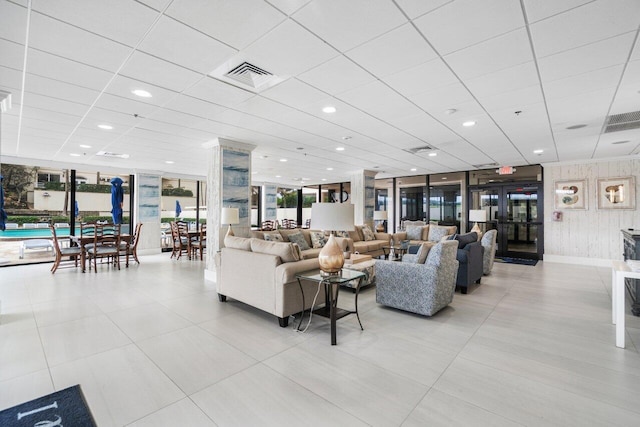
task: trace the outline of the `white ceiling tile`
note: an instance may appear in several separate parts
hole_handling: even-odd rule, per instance
[[[226,109],[227,108],[209,102],[194,98],[190,96],[182,94],[175,97],[171,102],[171,103],[165,106],[166,108],[204,118],[210,118]]]
[[[105,70],[116,71],[131,52],[131,48],[51,18],[36,13],[31,16],[31,32],[29,43],[30,47]]]
[[[254,96],[254,93],[241,89],[227,83],[222,82],[213,78],[208,77],[185,91],[185,94],[214,104],[229,107],[240,103]]]
[[[534,104],[541,103],[545,100],[542,95],[542,91],[540,85],[534,85],[522,89],[491,96],[478,96],[479,103],[489,112],[504,110],[508,109],[513,112],[520,110],[526,111],[528,106]]]
[[[628,32],[637,30],[640,18],[640,3],[636,0],[600,0],[585,5],[542,21],[535,23],[530,26],[533,42],[537,55],[542,57]]]
[[[266,0],[271,4],[280,10],[287,15],[291,15],[309,3],[312,0]]]
[[[121,97],[104,92],[94,106],[134,117],[136,114],[142,118],[146,117],[159,108],[159,106]]]
[[[119,73],[123,76],[142,81],[174,91],[180,92],[191,86],[203,77],[202,75],[182,67],[157,58],[136,50]]]
[[[623,70],[623,65],[618,65],[558,80],[543,84],[545,96],[548,100],[578,95],[606,88],[617,87],[621,79],[621,75]]]
[[[340,99],[374,116],[386,121],[391,119],[420,113],[420,109],[403,97],[380,81],[375,81],[371,83],[343,93],[339,95]]]
[[[452,68],[455,73],[463,80],[470,79],[532,61],[533,57],[531,50],[527,33],[524,29],[519,29],[505,35],[497,37],[479,44],[471,48],[464,49],[448,55],[444,59]]]
[[[235,54],[238,51],[186,25],[182,24],[164,15],[139,47],[140,50],[170,62],[177,64],[200,73],[208,74]]]
[[[167,5],[171,3],[173,1],[171,0],[138,0],[142,3],[145,4],[154,9],[158,11],[163,11]]]
[[[140,123],[144,119],[135,117],[131,114],[105,109],[98,107],[93,107],[83,121],[82,126],[94,129],[100,124],[108,124],[113,126],[116,132],[121,132]]]
[[[126,0],[111,0],[107,2],[100,0],[75,0],[59,2],[54,2],[46,0],[34,0],[33,5],[33,10],[96,34],[129,46],[134,47],[142,38],[158,16],[158,12],[139,3]]]
[[[518,28],[524,27],[524,21],[519,2],[510,0],[494,0],[490,2],[480,2],[473,0],[459,0],[448,4],[434,11],[415,20],[416,25],[432,44],[439,54],[444,55],[512,31]]]
[[[27,9],[26,8],[8,1],[0,2],[0,21],[3,25],[0,25],[0,38],[8,40],[24,45],[26,36]]]
[[[410,19],[414,19],[419,16],[432,11],[447,4],[452,2],[454,0],[396,0],[399,5],[409,17]]]
[[[551,2],[546,0],[524,0],[525,10],[527,14],[528,22],[532,23],[583,5],[594,0],[555,0]]]
[[[406,24],[347,52],[346,55],[378,76],[382,77],[405,70],[434,59],[437,55],[430,46],[411,24]]]
[[[261,96],[289,105],[295,108],[302,108],[308,105],[327,98],[327,94],[295,78],[291,78],[284,82],[283,82],[276,86],[262,92]]]
[[[435,89],[412,96],[409,98],[420,107],[431,114],[438,116],[455,105],[459,105],[468,102],[473,101],[473,97],[469,91],[460,83],[455,83],[447,86],[439,87]]]
[[[406,19],[393,3],[382,0],[352,0],[348,1],[334,0],[312,2],[294,15],[294,19],[342,52],[349,50],[363,43],[389,31],[405,23]]]
[[[624,64],[627,60],[630,50],[633,45],[635,38],[635,32],[630,32],[625,34],[582,46],[538,59],[541,79],[546,82],[560,79],[619,64]]]
[[[17,43],[11,42],[7,40],[0,39],[0,52],[2,52],[2,55],[0,55],[0,65],[3,66],[12,68],[16,70],[22,70],[23,66],[24,52],[24,46]]]
[[[615,88],[609,88],[575,96],[557,99],[548,100],[548,106],[550,118],[553,125],[564,125],[568,126],[580,124],[586,124],[597,123],[601,127],[612,100]]]
[[[38,50],[34,49],[29,49],[28,56],[27,71],[30,73],[99,91],[103,89],[113,74],[98,68],[67,59]]]
[[[632,86],[637,85],[640,81],[640,59],[635,61],[630,61],[627,66],[624,72],[624,76],[621,82],[621,86]],[[633,91],[633,89],[630,90]]]
[[[206,34],[237,49],[243,49],[264,35],[287,18],[283,14],[262,0],[238,0],[234,1],[216,0],[174,0],[166,14],[201,31]]]
[[[146,83],[142,83],[137,80],[120,75],[117,75],[111,82],[104,92],[113,95],[126,99],[145,104],[160,106],[172,101],[178,94],[175,92],[161,87]],[[131,92],[137,89],[142,89],[147,91],[152,94],[152,97],[146,98],[137,96]]]
[[[317,37],[293,21],[287,20],[276,28],[244,50],[243,53],[260,67],[274,74],[282,76],[295,76],[316,66],[338,55],[338,53]]]
[[[453,131],[430,116],[422,112],[415,115],[407,116],[393,120],[393,124],[399,128],[431,145],[435,145],[454,140],[459,138]]]
[[[434,161],[440,161],[445,153],[449,155],[460,159],[463,158],[468,158],[473,159],[473,164],[482,164],[491,163],[494,161],[492,157],[488,156],[480,150],[469,143],[467,141],[458,139],[459,140],[453,140],[440,145],[438,148],[438,156],[434,157]]]
[[[406,96],[411,96],[430,91],[437,88],[460,82],[458,79],[441,59],[437,59],[383,78],[384,81],[396,90]]]
[[[152,120],[163,122],[175,125],[187,127],[191,127],[196,125],[206,119],[198,116],[195,116],[172,110],[164,109],[158,109],[147,117]]]
[[[26,90],[29,92],[69,101],[87,106],[91,105],[99,95],[99,91],[88,89],[63,82],[57,81],[47,78],[33,75],[29,75],[26,81]]]
[[[335,95],[375,80],[374,76],[344,56],[340,55],[298,76],[299,79],[330,94]]]
[[[525,88],[540,83],[534,61],[521,64],[479,77],[465,81],[467,88],[477,97],[486,97]]]
[[[0,67],[0,89],[14,94],[19,94],[22,86],[22,72],[11,68],[4,67]],[[17,102],[17,100],[13,100],[12,103]],[[13,95],[12,98],[15,96],[17,95]]]

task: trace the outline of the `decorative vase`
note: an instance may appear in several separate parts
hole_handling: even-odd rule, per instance
[[[335,274],[341,271],[344,264],[344,256],[343,251],[337,242],[333,234],[331,234],[327,242],[320,252],[318,257],[320,268],[325,274]]]

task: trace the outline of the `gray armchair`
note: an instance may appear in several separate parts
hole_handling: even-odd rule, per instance
[[[486,232],[483,236],[481,240],[481,244],[484,248],[483,263],[483,274],[486,275],[490,274],[493,266],[495,257],[496,247],[497,230],[493,229]]]
[[[446,241],[437,244],[430,250],[425,264],[409,263],[410,257],[402,262],[376,260],[376,301],[381,304],[395,308],[427,316],[432,316],[451,302],[453,298],[458,270],[458,263],[456,256],[458,245],[458,241]]]

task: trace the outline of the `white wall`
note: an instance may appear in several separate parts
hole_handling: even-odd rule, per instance
[[[77,192],[76,197],[79,207],[81,217],[84,211],[99,212],[103,215],[110,215],[111,209],[111,193],[106,193]],[[40,190],[36,189],[34,192],[34,210],[57,211],[63,211],[65,192],[63,191]],[[129,195],[125,193],[123,204],[124,215],[129,215]],[[73,207],[69,209],[73,212]]]
[[[640,183],[640,159],[618,160],[577,163],[576,164],[544,165],[544,216],[545,220],[544,245],[545,249],[544,260],[554,262],[567,262],[606,266],[610,266],[610,260],[615,259],[621,260],[623,251],[621,229],[626,228],[640,229],[640,214],[637,188]],[[596,197],[597,179],[601,178],[635,176],[636,190],[636,210],[598,210]],[[567,180],[587,179],[588,195],[588,210],[562,210],[562,221],[556,222],[551,219],[554,209],[554,181]]]

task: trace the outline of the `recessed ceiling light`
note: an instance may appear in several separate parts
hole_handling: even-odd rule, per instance
[[[327,106],[323,108],[322,109],[322,110],[324,113],[331,114],[336,112],[336,108],[333,106]]]
[[[440,178],[443,180],[447,180],[449,178],[445,177]]]
[[[537,154],[541,154],[545,151],[542,149],[537,149],[532,151],[534,152],[532,153]]]
[[[79,147],[84,148],[91,148],[91,146],[89,145],[84,144],[80,144]]]
[[[437,153],[435,152],[430,153],[428,155],[429,157],[433,157],[437,156]]]
[[[281,178],[281,176],[279,175],[274,176],[277,178]]]
[[[321,179],[321,181],[328,181],[326,180],[328,179],[325,178]]]
[[[336,147],[336,151],[343,151],[346,149],[343,147]]]
[[[82,154],[74,153],[70,153],[70,156],[76,157],[80,157],[81,155]]]
[[[326,169],[327,171],[331,171],[334,169],[331,167],[327,167]]]
[[[611,143],[615,145],[628,143],[631,141],[627,140],[623,140],[621,141],[616,141]]]
[[[281,157],[280,162],[286,162],[289,161],[285,158],[282,158]]]
[[[165,161],[166,164],[173,164],[176,162],[169,160]]]
[[[455,113],[459,110],[452,108],[450,109],[446,109],[444,113],[448,115],[450,115]]]
[[[134,89],[136,90],[132,90],[132,93],[137,96],[141,97],[148,98],[152,97],[152,94],[145,90],[139,89]]]
[[[106,124],[102,124],[98,125],[98,128],[105,130],[112,130],[113,128],[113,126]]]
[[[476,122],[474,121],[467,121],[462,123],[462,125],[465,127],[471,127],[476,125]]]
[[[416,171],[417,171],[417,168],[411,168],[410,171],[413,171],[411,172]]]
[[[580,124],[576,125],[573,125],[566,128],[568,130],[573,130],[583,128],[587,126],[586,124]]]

